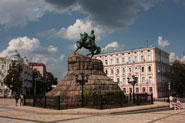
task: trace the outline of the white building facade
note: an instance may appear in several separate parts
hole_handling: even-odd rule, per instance
[[[12,96],[12,92],[11,89],[6,86],[4,82],[4,79],[8,73],[9,68],[12,63],[12,61],[14,61],[18,63],[22,64],[23,68],[23,70],[21,74],[21,75],[23,79],[23,83],[22,88],[24,88],[20,91],[22,91],[24,95],[25,94],[30,90],[27,89],[32,87],[32,72],[33,74],[31,67],[30,69],[29,65],[23,57],[22,59],[17,51],[15,51],[12,56],[8,57],[0,57],[0,97],[10,97]]]
[[[133,86],[128,83],[128,79],[126,78],[132,78],[133,74],[137,79],[137,83],[134,88],[134,92],[137,93],[153,93],[154,97],[154,98],[165,97],[163,96],[168,96],[168,85],[169,79],[168,81],[169,76],[168,76],[170,71],[169,58],[169,54],[156,47],[148,47],[146,48],[141,48],[130,50],[118,52],[107,53],[101,54],[94,56],[95,58],[99,59],[103,62],[104,68],[104,72],[113,80],[118,83],[120,87],[124,92],[126,94],[132,93],[133,91]]]

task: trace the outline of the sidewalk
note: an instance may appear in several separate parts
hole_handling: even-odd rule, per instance
[[[102,115],[108,114],[121,113],[125,113],[134,111],[138,111],[142,110],[158,108],[163,107],[168,107],[169,105],[168,103],[164,102],[154,102],[154,104],[152,105],[146,105],[138,106],[126,107],[110,109],[105,109],[101,110],[97,109],[81,108],[72,109],[58,110],[43,108],[27,106],[15,106],[15,100],[13,99],[0,99],[0,109],[1,107],[4,108],[19,111],[34,113],[43,114],[74,114],[81,114]]]

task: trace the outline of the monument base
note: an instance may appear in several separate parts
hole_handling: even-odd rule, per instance
[[[75,53],[71,54],[70,54],[68,58],[68,70],[67,75],[63,77],[63,78],[54,89],[47,93],[46,96],[57,96],[64,95],[66,99],[65,98],[65,102],[69,105],[77,105],[80,103],[81,97],[79,100],[79,95],[81,95],[82,86],[76,81],[76,75],[80,76],[82,72],[85,76],[88,75],[89,77],[87,83],[85,83],[84,88],[88,88],[91,91],[97,91],[102,90],[100,91],[107,90],[118,90],[119,88],[118,84],[112,80],[108,77],[106,75],[103,70],[103,64],[101,60],[95,59],[92,58],[87,56]]]

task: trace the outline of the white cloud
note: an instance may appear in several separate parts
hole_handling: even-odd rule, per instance
[[[60,60],[63,60],[65,56],[66,55],[62,54],[61,53]]]
[[[20,37],[10,40],[9,44],[7,48],[1,52],[0,51],[0,56],[3,57],[7,56],[11,56],[14,50],[16,50],[20,53],[21,57],[27,56],[26,57],[31,59],[28,60],[32,61],[37,62],[50,63],[58,61],[53,57],[53,53],[57,52],[57,48],[51,45],[48,47],[44,47],[40,46],[40,41],[38,39],[34,38],[31,39],[26,36],[23,37]]]
[[[92,21],[88,20],[85,20],[77,19],[75,23],[74,24],[67,27],[68,28],[61,27],[60,30],[52,29],[45,31],[39,33],[38,35],[42,37],[47,35],[49,39],[50,38],[61,38],[69,40],[79,40],[80,38],[80,33],[87,32],[89,35],[92,28],[95,32],[96,38],[96,40],[100,40],[103,36],[104,32],[102,28],[101,27],[97,25],[93,25]]]
[[[185,63],[185,56],[182,56],[181,58],[181,62]]]
[[[52,45],[50,45],[48,49],[49,52],[56,53],[58,50],[58,48],[57,48]]]
[[[27,23],[27,21],[35,21],[37,20],[44,15],[46,11],[51,11],[55,9],[53,7],[42,0],[0,0],[0,24],[3,24],[7,28],[19,25],[23,25]]]
[[[94,29],[96,35],[96,39],[98,40],[101,39],[101,35],[103,32],[103,31],[100,27],[93,25],[91,21],[89,20],[85,20],[77,19],[75,23],[66,28],[62,27],[57,33],[58,36],[62,38],[64,38],[70,40],[76,40],[80,39],[80,33],[81,33],[85,32],[90,33],[91,30]]]
[[[172,62],[176,60],[180,60],[179,59],[174,52],[171,52],[169,56],[170,63],[171,62]]]
[[[180,59],[178,56],[177,57],[175,52],[171,52],[169,56],[170,62],[172,62],[176,60],[178,60],[184,63],[185,63],[185,56],[182,56]]]
[[[163,40],[163,37],[162,36],[158,36],[158,45],[164,48],[165,47],[170,45],[169,41],[167,40]]]
[[[111,50],[115,50],[114,51],[119,47],[119,45],[116,41],[111,43],[110,43],[105,46],[105,48],[102,48],[102,52],[107,52]]]
[[[38,39],[34,38],[31,39],[25,36],[23,37],[19,37],[15,39],[10,40],[8,47],[3,51],[0,53],[0,56],[5,56],[10,55],[12,51],[16,50],[20,51],[21,54],[25,54],[26,53],[31,52],[39,47],[40,47],[40,43]]]

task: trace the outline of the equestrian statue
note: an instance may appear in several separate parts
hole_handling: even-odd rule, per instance
[[[84,33],[80,33],[80,40],[76,41],[76,43],[77,49],[73,52],[75,53],[80,49],[83,47],[86,49],[87,49],[91,52],[90,53],[86,55],[91,55],[92,58],[93,56],[100,53],[101,52],[101,48],[97,46],[96,47],[95,40],[94,30],[91,30],[91,34],[89,36],[85,31]]]

